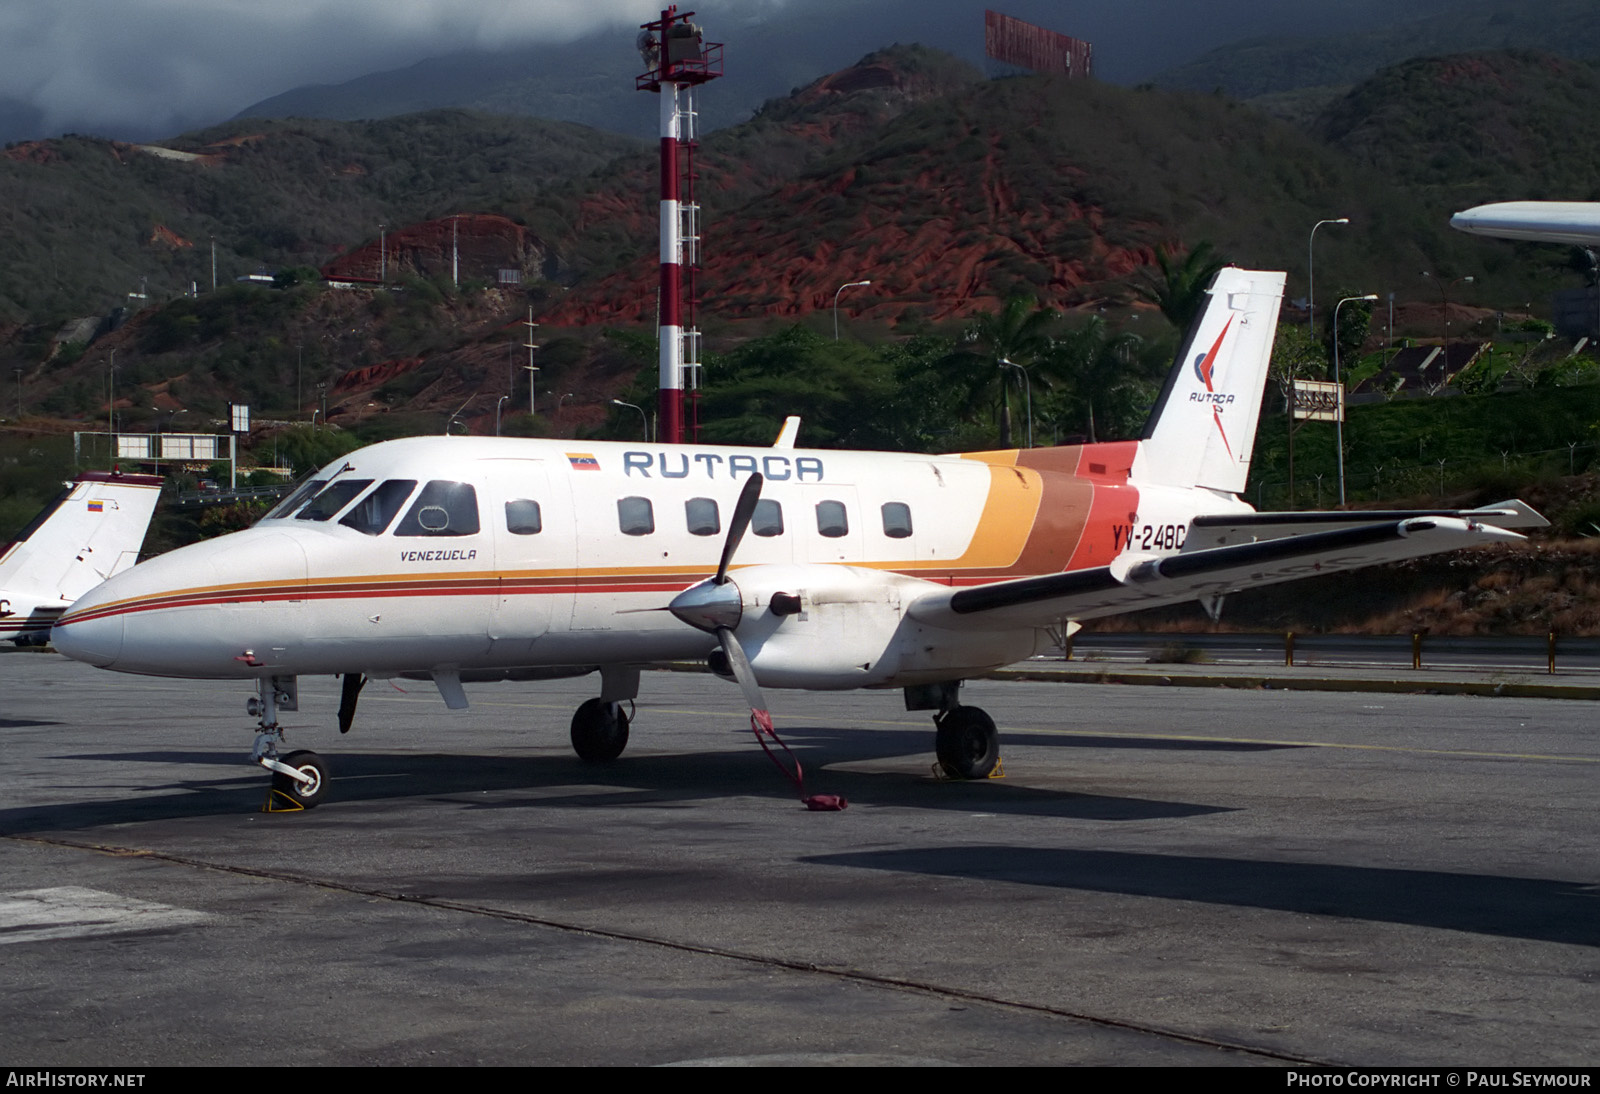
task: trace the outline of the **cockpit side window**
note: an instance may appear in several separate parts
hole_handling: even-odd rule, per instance
[[[370,536],[380,535],[387,528],[415,487],[417,480],[387,480],[362,499],[341,519],[340,523]]]
[[[346,479],[333,482],[328,486],[296,514],[295,519],[300,520],[326,521],[335,515],[372,483],[372,479]]]
[[[477,534],[480,528],[475,489],[471,484],[434,479],[424,486],[415,502],[395,530],[395,536],[463,536]]]
[[[261,518],[263,520],[285,518],[322,488],[329,481],[325,479],[314,479],[303,484],[293,491],[288,496]]]

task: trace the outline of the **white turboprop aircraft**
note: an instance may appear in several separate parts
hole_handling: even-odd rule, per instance
[[[71,482],[0,553],[0,640],[10,640],[21,646],[46,644],[52,626],[68,605],[101,582],[133,566],[155,508],[162,480],[159,476],[84,471]]]
[[[328,769],[314,752],[280,753],[279,711],[296,709],[299,674],[342,674],[341,730],[347,729],[367,677],[431,677],[449,707],[467,706],[463,683],[598,672],[600,693],[575,712],[570,739],[584,760],[614,760],[627,744],[628,720],[621,703],[637,695],[641,665],[702,658],[745,690],[756,726],[770,729],[760,688],[903,688],[908,709],[935,710],[937,756],[947,771],[962,778],[989,775],[999,755],[994,724],[982,710],[958,704],[959,681],[1052,647],[1087,619],[1197,598],[1214,610],[1228,591],[1521,536],[1504,529],[1545,523],[1521,502],[1468,512],[1257,514],[1237,496],[1245,485],[1285,275],[1230,269],[1218,273],[1140,441],[945,456],[795,449],[793,418],[771,449],[437,436],[384,442],[334,461],[250,529],[146,561],[85,597],[55,624],[54,645],[68,656],[117,671],[179,677],[255,679],[249,711],[259,719],[254,759],[274,772],[274,798],[310,807],[324,795]]]

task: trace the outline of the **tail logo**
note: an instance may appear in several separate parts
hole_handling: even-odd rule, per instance
[[[1223,405],[1231,404],[1235,398],[1234,394],[1215,392],[1213,385],[1213,377],[1216,361],[1223,343],[1231,326],[1234,316],[1230,315],[1222,331],[1208,352],[1195,358],[1194,369],[1196,377],[1205,385],[1206,392],[1191,392],[1191,401],[1206,402],[1212,405],[1214,422],[1230,458],[1233,454],[1221,420],[1220,412]]]

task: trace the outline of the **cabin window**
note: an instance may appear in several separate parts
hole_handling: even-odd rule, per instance
[[[386,530],[416,486],[416,480],[387,480],[362,499],[341,519],[340,523],[370,536],[380,535]]]
[[[373,480],[367,479],[340,480],[328,486],[296,514],[296,520],[326,521],[331,518],[371,484]]]
[[[507,530],[513,535],[530,535],[539,534],[542,530],[542,517],[539,502],[529,499],[517,499],[505,503],[506,520]]]
[[[622,498],[617,501],[619,528],[623,534],[637,536],[650,535],[655,531],[652,505],[649,499],[635,496]]]
[[[265,515],[262,520],[285,518],[324,486],[328,480],[324,479],[317,479],[302,484]]]
[[[687,529],[691,534],[699,536],[709,536],[718,534],[721,530],[718,506],[715,500],[707,498],[694,498],[685,502]]]
[[[848,522],[844,504],[838,501],[828,500],[817,503],[816,508],[818,533],[828,538],[840,538],[848,535]]]
[[[782,535],[784,531],[783,513],[779,502],[768,499],[761,499],[757,503],[751,522],[751,529],[756,536],[773,537]]]
[[[471,484],[435,479],[424,486],[413,504],[393,533],[397,536],[463,536],[477,534],[480,526],[475,489]]]
[[[884,535],[890,538],[909,538],[912,534],[912,522],[909,506],[904,503],[890,502],[882,505],[882,514]]]

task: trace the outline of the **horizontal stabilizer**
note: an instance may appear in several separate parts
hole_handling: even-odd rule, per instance
[[[910,604],[907,614],[922,623],[983,629],[1003,629],[1023,625],[1048,626],[1064,620],[1079,621],[1198,599],[1205,601],[1245,589],[1484,544],[1523,540],[1520,534],[1458,517],[1430,516],[1375,523],[1156,557],[1123,556],[1109,566],[1002,582],[965,589],[931,591]]]

